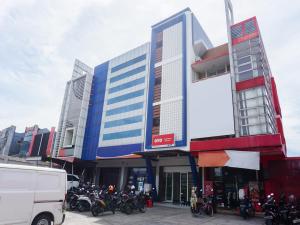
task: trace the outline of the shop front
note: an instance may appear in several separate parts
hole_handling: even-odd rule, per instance
[[[206,195],[213,194],[216,201],[217,206],[221,208],[230,209],[236,209],[239,205],[239,200],[245,196],[243,195],[248,195],[252,201],[258,203],[261,195],[263,191],[263,184],[261,175],[260,171],[254,170],[237,168],[225,167],[213,167],[209,168],[205,168],[205,178],[204,182],[205,186],[204,190]],[[210,193],[210,189],[212,190]]]
[[[202,187],[204,195],[213,195],[217,207],[228,209],[236,209],[239,205],[239,201],[245,197],[246,195],[249,196],[253,203],[257,206],[263,191],[263,177],[260,168],[260,156],[259,152],[226,151],[217,151],[213,152],[204,152],[198,154],[198,166],[202,168],[202,181],[203,185]]]

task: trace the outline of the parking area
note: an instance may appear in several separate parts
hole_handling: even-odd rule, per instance
[[[66,212],[66,219],[64,225],[96,225],[94,224],[103,225],[169,225],[186,225],[184,224],[193,225],[197,225],[201,224],[208,225],[251,225],[264,224],[263,219],[259,218],[252,218],[248,220],[243,220],[241,217],[232,215],[216,214],[212,217],[205,216],[193,217],[190,212],[188,208],[172,208],[160,206],[156,206],[156,207],[148,209],[145,213],[139,213],[137,212],[131,215],[126,215],[117,211],[115,215],[109,212],[104,213],[102,216],[97,217],[93,217],[90,212],[83,213],[73,212]]]

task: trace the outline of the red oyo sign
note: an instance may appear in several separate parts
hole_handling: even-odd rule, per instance
[[[152,147],[163,147],[174,146],[175,144],[175,138],[174,134],[165,134],[163,135],[153,135],[152,138]]]

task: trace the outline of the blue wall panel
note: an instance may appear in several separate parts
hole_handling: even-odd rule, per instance
[[[101,122],[106,86],[107,75],[109,62],[106,62],[94,68],[94,74],[90,99],[90,102],[88,111],[88,115],[83,145],[82,160],[95,160],[96,158],[97,150],[98,146]]]
[[[143,144],[141,143],[136,144],[124,145],[116,146],[102,147],[98,148],[97,152],[97,156],[106,158],[111,157],[116,157],[120,156],[129,155],[135,152],[139,152],[143,148]]]

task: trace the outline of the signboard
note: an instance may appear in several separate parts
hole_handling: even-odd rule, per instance
[[[174,134],[164,134],[162,135],[153,135],[152,138],[152,147],[154,148],[163,147],[167,147],[174,146],[175,144],[175,138]]]

